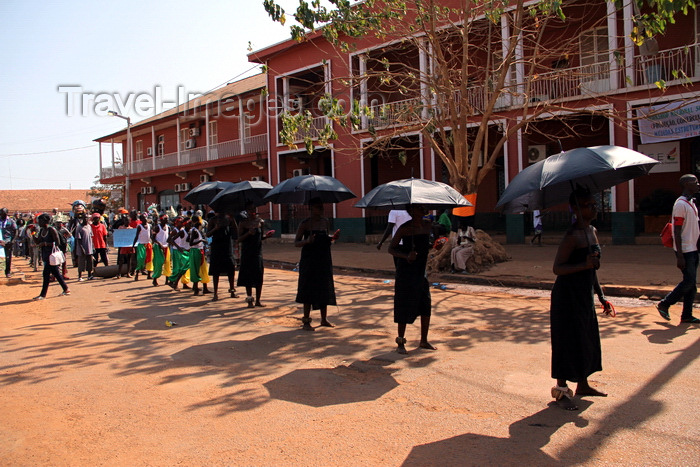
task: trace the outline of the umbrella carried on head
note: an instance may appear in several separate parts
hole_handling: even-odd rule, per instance
[[[526,168],[515,176],[503,193],[496,206],[508,213],[522,212],[526,210],[544,209],[566,202],[574,188],[580,186],[594,193],[648,173],[658,161],[636,151],[617,146],[596,146],[587,148],[578,148],[549,157]]]
[[[421,179],[410,178],[390,182],[377,186],[360,199],[354,206],[360,208],[367,208],[371,207],[389,209],[405,209],[410,205],[419,204],[428,209],[433,209],[464,206],[473,206],[458,191],[446,184],[440,182]]]
[[[257,206],[265,204],[264,197],[273,187],[268,183],[263,181],[249,180],[235,183],[219,192],[208,204],[217,212],[229,211],[234,212],[244,210],[246,205],[251,202]]]
[[[333,177],[320,175],[302,175],[285,180],[270,190],[264,198],[265,202],[271,202],[279,204],[308,204],[310,200],[317,198],[324,203],[336,203],[357,197],[343,183]]]
[[[194,205],[207,204],[207,206],[217,194],[224,189],[230,187],[234,183],[225,181],[211,181],[202,183],[188,192],[183,198]]]

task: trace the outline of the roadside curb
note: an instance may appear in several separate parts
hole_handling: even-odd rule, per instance
[[[494,278],[485,276],[445,273],[441,274],[431,274],[431,282],[458,283],[496,287],[534,289],[541,290],[551,290],[555,281],[536,281],[519,278]],[[650,287],[637,287],[620,285],[602,284],[606,295],[633,298],[645,298],[651,300],[661,300],[669,291]],[[373,269],[334,265],[334,272],[352,275],[361,275],[366,277],[387,278],[394,278],[394,270]],[[296,263],[276,260],[264,260],[265,266],[273,268],[293,271],[297,267]],[[700,297],[695,301],[700,301]]]

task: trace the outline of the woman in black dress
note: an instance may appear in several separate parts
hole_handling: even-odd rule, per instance
[[[428,252],[430,248],[430,236],[432,224],[429,220],[423,219],[426,211],[421,205],[412,205],[407,210],[411,216],[411,220],[403,224],[397,231],[392,240],[388,250],[396,259],[395,293],[394,300],[394,322],[398,324],[397,352],[401,354],[407,353],[405,346],[407,341],[404,336],[407,324],[412,324],[419,315],[421,319],[421,338],[419,347],[424,349],[437,350],[434,346],[429,343],[428,336],[431,312],[431,300],[428,281],[425,274]]]
[[[323,204],[319,198],[315,198],[309,201],[311,216],[300,224],[295,239],[295,246],[302,248],[299,266],[298,291],[295,302],[303,304],[303,316],[302,321],[304,330],[314,331],[311,322],[310,313],[311,309],[319,309],[321,317],[320,326],[334,327],[327,319],[327,305],[336,305],[333,275],[333,268],[330,248],[333,240],[338,239],[339,231],[334,232],[333,236],[329,235],[330,229],[330,220],[323,216]]]
[[[577,382],[576,395],[593,396],[607,396],[589,385],[588,376],[595,372],[602,370],[600,337],[593,296],[595,291],[604,307],[610,306],[606,300],[597,279],[596,271],[600,264],[600,250],[595,228],[589,224],[598,215],[595,201],[588,191],[579,188],[570,195],[570,206],[576,214],[576,222],[570,227],[560,245],[553,266],[553,271],[557,278],[552,290],[550,314],[552,357],[551,365],[553,378],[557,380],[557,385],[551,389],[552,396],[567,410],[578,410],[573,400],[573,392],[567,385],[567,381]]]
[[[59,271],[59,265],[51,265],[49,258],[53,250],[54,245],[59,245],[58,233],[54,227],[49,226],[51,217],[45,213],[38,216],[39,231],[37,235],[37,242],[36,247],[40,248],[42,260],[44,265],[43,276],[43,282],[40,294],[33,300],[41,300],[45,299],[50,281],[51,275],[55,276],[57,282],[61,285],[63,292],[59,295],[69,295],[70,291],[62,275]]]
[[[236,227],[235,222],[223,213],[218,213],[215,217],[209,221],[207,233],[207,237],[211,237],[211,243],[209,273],[213,279],[213,283],[214,293],[212,301],[218,301],[218,287],[220,275],[224,274],[227,275],[229,284],[229,292],[232,298],[236,298],[234,282],[235,276],[235,262],[233,252],[233,242],[235,238]]]
[[[240,250],[240,264],[237,285],[246,288],[246,301],[250,309],[255,306],[260,307],[265,306],[260,302],[264,273],[262,251],[262,241],[273,233],[272,231],[264,232],[264,221],[257,216],[256,207],[254,203],[248,203],[246,206],[247,217],[239,223],[238,232],[238,238]],[[252,292],[253,288],[257,289],[255,299],[253,299]]]

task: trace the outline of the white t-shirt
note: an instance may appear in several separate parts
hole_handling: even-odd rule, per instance
[[[410,215],[407,211],[403,210],[390,210],[388,217],[388,222],[394,224],[392,231],[392,237],[394,237],[399,227],[411,219]]]
[[[682,225],[681,236],[682,247],[681,252],[685,253],[697,251],[697,242],[700,235],[700,227],[698,223],[698,211],[693,198],[689,200],[684,196],[680,196],[676,201],[673,207],[672,215],[673,219],[673,225]],[[675,241],[674,235],[674,250],[678,251]]]

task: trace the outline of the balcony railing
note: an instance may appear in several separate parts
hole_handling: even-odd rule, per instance
[[[312,119],[309,128],[301,129],[295,134],[294,138],[294,142],[297,143],[303,142],[307,137],[313,140],[318,139],[322,131],[325,127],[328,122],[328,118],[324,116],[312,117]],[[278,137],[278,142],[282,142],[281,141]]]
[[[101,179],[105,179],[122,176],[124,175],[124,168],[122,164],[117,164],[112,167],[105,167],[101,168],[100,177]]]
[[[369,116],[366,117],[366,126],[372,128],[380,128],[388,126],[404,124],[416,121],[420,118],[424,106],[420,98],[409,99],[382,104],[369,107]]]
[[[267,152],[267,135],[263,134],[242,139],[224,142],[209,146],[209,156],[207,160],[207,147],[202,147],[181,151],[178,159],[178,153],[169,153],[161,156],[134,161],[131,165],[129,174],[137,174],[152,171],[170,168],[181,167],[207,161],[221,160],[246,154],[253,154],[259,152]],[[101,168],[101,179],[109,178],[126,175],[121,164],[114,167]]]
[[[699,52],[700,44],[696,44],[660,51],[654,55],[644,56],[636,56],[634,64],[635,84],[640,85],[648,84],[653,85],[660,81],[668,82],[677,79],[685,79],[697,77],[700,73],[700,59]]]

